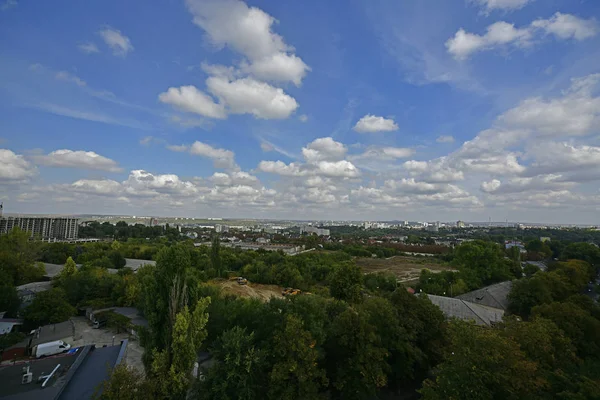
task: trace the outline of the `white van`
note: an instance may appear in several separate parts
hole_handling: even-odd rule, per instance
[[[45,356],[48,356],[62,353],[68,351],[71,347],[71,345],[64,342],[60,340],[39,344],[33,347],[32,355],[38,358]]]

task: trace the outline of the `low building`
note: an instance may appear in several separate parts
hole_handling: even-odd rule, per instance
[[[47,325],[40,327],[36,329],[30,342],[30,348],[31,348],[41,343],[45,343],[58,340],[62,340],[68,343],[72,341],[75,335],[75,328],[72,321],[68,320],[60,323]]]
[[[472,303],[461,299],[434,295],[428,295],[429,300],[434,304],[438,306],[446,318],[455,318],[467,321],[473,321],[478,325],[487,326],[491,326],[496,323],[501,322],[504,315],[504,310]]]
[[[88,345],[72,349],[65,353],[56,356],[19,362],[0,368],[0,398],[7,400],[69,400],[90,399],[102,393],[102,383],[109,378],[110,371],[123,360],[127,350],[128,340],[123,340],[120,345],[100,347],[93,345]]]
[[[14,318],[1,318],[0,321],[0,335],[6,334],[19,331],[20,326],[23,324],[23,320]]]
[[[41,282],[33,282],[26,284],[18,286],[16,288],[18,296],[21,302],[21,308],[23,308],[30,304],[38,293],[48,290],[52,288],[52,281],[43,281]]]
[[[476,304],[499,309],[506,310],[508,309],[508,296],[512,288],[512,281],[505,281],[457,296],[456,298]]]
[[[330,236],[330,230],[328,229],[314,227],[305,225],[301,227],[300,231],[301,235],[302,233],[315,234],[318,236]]]

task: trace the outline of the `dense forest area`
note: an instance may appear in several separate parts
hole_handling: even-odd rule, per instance
[[[66,320],[83,307],[136,306],[150,323],[139,340],[144,348],[145,375],[123,364],[114,370],[102,393],[102,399],[373,399],[377,398],[472,399],[597,399],[600,392],[600,306],[583,294],[588,281],[595,279],[600,269],[600,251],[596,246],[581,242],[529,240],[527,248],[534,257],[551,261],[547,271],[521,267],[521,254],[485,240],[468,242],[439,257],[454,270],[436,274],[423,271],[416,287],[421,295],[412,295],[388,273],[364,275],[353,259],[358,250],[370,253],[381,248],[355,247],[322,249],[291,257],[275,252],[245,251],[221,247],[217,236],[210,247],[194,247],[191,241],[163,234],[150,240],[129,237],[111,242],[76,244],[43,243],[28,241],[28,235],[17,230],[0,237],[0,307],[16,315],[20,306],[14,285],[39,280],[44,274],[42,261],[65,264],[65,268],[53,281],[53,289],[39,294],[21,313],[27,328]],[[457,320],[446,320],[439,308],[431,303],[425,294],[462,293],[504,280],[514,280],[510,301],[510,315],[490,329]],[[230,275],[247,277],[251,282],[269,283],[298,288],[311,293],[264,301],[225,294],[218,283]],[[191,375],[199,351],[209,351],[215,362],[200,380]],[[121,265],[123,258],[155,259],[156,265],[143,266],[135,273]]]

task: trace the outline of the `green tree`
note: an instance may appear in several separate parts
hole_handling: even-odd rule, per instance
[[[96,400],[143,400],[148,398],[149,386],[144,376],[134,368],[126,365],[125,363],[121,363],[111,370],[109,379],[105,380],[97,389],[93,397]]]
[[[25,325],[29,328],[33,329],[45,325],[63,322],[67,320],[76,313],[76,309],[68,303],[65,291],[57,287],[46,291],[38,293],[33,301],[23,312],[23,317],[25,321]]]
[[[196,393],[199,399],[208,400],[258,400],[264,398],[267,385],[265,378],[267,374],[265,367],[265,356],[263,352],[256,348],[253,333],[247,333],[245,328],[237,326],[222,333],[213,350],[213,355],[218,362],[209,370],[205,380],[199,382]]]
[[[20,300],[17,291],[15,287],[12,283],[12,277],[4,270],[0,269],[0,312],[2,311],[6,312],[6,317],[16,317],[18,311],[20,306]]]
[[[359,313],[352,308],[348,308],[332,321],[325,349],[327,354],[327,373],[333,388],[335,398],[352,400],[357,399],[372,398],[376,395],[378,390],[387,384],[387,374],[389,367],[386,361],[389,354],[382,344],[373,326],[369,324],[365,313]]]
[[[269,397],[273,399],[291,400],[300,399],[311,400],[325,397],[320,392],[328,383],[324,370],[318,367],[319,353],[315,347],[316,343],[309,332],[303,329],[302,321],[294,316],[288,315],[282,330],[275,335],[273,354],[276,361],[270,373]]]
[[[361,290],[362,274],[360,269],[354,262],[344,262],[335,267],[329,279],[329,286],[331,294],[338,299],[350,302],[359,302],[362,297]]]
[[[212,238],[211,251],[211,263],[213,268],[216,272],[218,277],[222,277],[222,267],[220,251],[220,239],[218,234],[214,234]]]
[[[39,253],[39,243],[34,241],[30,241],[30,234],[15,227],[12,231],[4,235],[0,235],[0,270],[3,270],[11,280],[10,284],[18,285],[41,280],[45,273],[45,269],[42,263],[35,263]]]
[[[545,383],[537,374],[537,364],[527,358],[516,342],[500,335],[498,330],[492,329],[483,329],[471,324],[455,320],[450,326],[451,343],[446,358],[435,371],[435,377],[425,380],[420,392],[425,400],[490,400],[494,399],[515,400],[536,398],[535,395]]]
[[[78,272],[77,267],[75,262],[72,257],[68,257],[63,269],[60,273],[59,277],[62,278],[67,278],[72,276]]]
[[[171,347],[159,351],[155,349],[151,370],[151,378],[154,383],[154,392],[159,398],[185,399],[191,382],[191,374],[198,351],[207,334],[205,327],[209,317],[206,310],[211,300],[208,296],[197,303],[193,312],[191,314],[186,305],[176,316],[172,336]]]
[[[509,304],[509,310],[513,313],[521,316],[525,318],[529,317],[532,308],[538,305],[552,302],[553,298],[550,287],[540,278],[535,276],[529,279],[523,279],[513,282],[513,286],[508,296]]]

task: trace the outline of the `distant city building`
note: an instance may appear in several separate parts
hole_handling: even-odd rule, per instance
[[[318,228],[310,226],[302,226],[300,232],[301,233],[306,233],[313,234],[313,233],[319,236],[328,236],[330,235],[330,231],[331,230],[327,229]]]
[[[13,228],[17,227],[29,233],[31,237],[39,238],[43,240],[70,240],[78,238],[78,229],[79,227],[77,218],[63,217],[0,217],[0,235],[9,233]]]
[[[151,226],[158,226],[159,224],[158,219],[156,218],[150,218],[149,225],[149,226],[153,227]]]
[[[229,226],[225,225],[222,225],[218,224],[216,225],[215,226],[215,232],[220,233],[224,233],[229,232]]]
[[[456,224],[457,228],[465,228],[465,224],[464,221],[460,221],[459,219]]]

